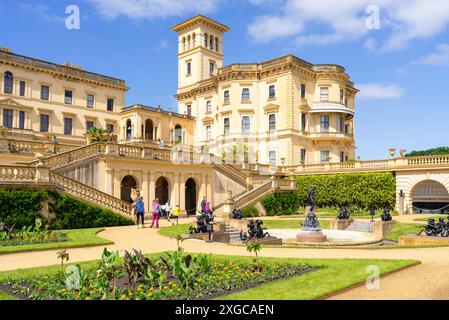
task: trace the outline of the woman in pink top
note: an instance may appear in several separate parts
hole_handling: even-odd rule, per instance
[[[159,218],[161,211],[160,204],[158,199],[155,199],[152,204],[152,223],[150,227],[150,228],[154,227],[154,224],[156,224],[156,228],[159,228]]]

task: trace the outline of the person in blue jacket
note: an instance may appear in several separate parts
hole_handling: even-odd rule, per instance
[[[144,227],[144,220],[145,208],[144,204],[143,197],[141,197],[136,201],[135,205],[136,221],[138,229],[139,227],[139,220],[141,220],[142,226],[143,229]]]

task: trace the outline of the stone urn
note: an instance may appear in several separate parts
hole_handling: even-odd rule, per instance
[[[393,158],[395,157],[396,153],[396,149],[394,148],[390,148],[389,151],[390,157]]]
[[[33,151],[34,153],[36,158],[40,159],[44,158],[49,148],[45,145],[41,145],[39,146],[33,146]]]
[[[133,201],[134,202],[138,199],[140,198],[141,194],[140,195],[140,190],[138,189],[133,189],[135,188],[131,189],[131,198]]]

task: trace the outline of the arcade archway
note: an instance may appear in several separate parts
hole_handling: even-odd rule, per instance
[[[197,194],[196,190],[197,186],[195,180],[191,178],[190,178],[186,181],[185,186],[185,209],[188,215],[195,215],[196,213],[197,199]]]
[[[165,177],[161,177],[157,179],[155,186],[155,197],[158,198],[160,203],[163,204],[167,203],[169,199],[169,185],[167,180]]]
[[[137,187],[137,182],[135,178],[133,176],[127,175],[122,179],[121,184],[121,200],[131,203],[133,202],[132,198],[131,197],[131,193],[132,189],[136,189]]]
[[[434,180],[425,180],[420,182],[414,186],[411,192],[411,197],[413,205],[413,211],[416,213],[441,213],[449,211],[449,193],[445,186],[439,182]]]

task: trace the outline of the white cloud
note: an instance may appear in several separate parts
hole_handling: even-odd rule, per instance
[[[139,0],[89,0],[95,7],[98,12],[106,19],[112,20],[121,15],[134,19],[146,19],[163,18],[175,16],[181,16],[186,14],[199,13],[208,13],[212,12],[217,8],[218,4],[221,0]]]
[[[424,56],[417,60],[412,62],[414,64],[424,64],[428,65],[445,66],[449,66],[449,44],[444,43],[440,44],[436,47],[436,52],[432,53],[428,55]]]
[[[365,47],[372,50],[384,51],[402,49],[415,39],[423,39],[432,37],[444,31],[449,24],[449,0],[341,0],[337,3],[333,0],[286,0],[279,4],[280,10],[271,14],[256,18],[248,27],[248,34],[257,42],[269,42],[280,37],[294,37],[293,43],[297,45],[313,44],[322,45],[339,42],[365,39]],[[369,5],[376,5],[380,10],[380,32],[367,28],[366,22],[371,13],[365,11]],[[249,0],[256,5],[264,5],[271,0]],[[323,33],[314,33],[310,28],[319,26]],[[291,32],[285,32],[286,27],[291,28]],[[283,24],[286,20],[288,24]]]
[[[371,84],[359,84],[355,86],[360,90],[357,96],[358,98],[363,99],[393,99],[400,98],[404,94],[404,90],[396,85],[387,85],[375,83]]]

